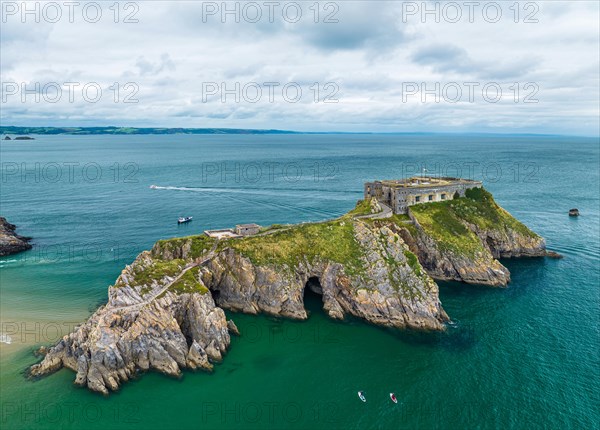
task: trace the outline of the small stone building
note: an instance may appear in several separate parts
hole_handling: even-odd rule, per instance
[[[244,224],[236,225],[235,230],[236,233],[241,236],[245,236],[254,235],[258,233],[259,233],[261,226],[257,224],[252,223],[250,224]]]
[[[416,204],[449,200],[453,199],[456,192],[460,197],[464,197],[467,189],[482,187],[482,182],[472,180],[448,177],[410,177],[412,178],[397,180],[387,180],[368,182],[364,184],[364,198],[375,198],[379,201],[389,206],[395,214],[406,214],[409,206]]]

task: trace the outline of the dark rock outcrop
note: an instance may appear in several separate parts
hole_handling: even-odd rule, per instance
[[[4,217],[0,217],[0,256],[5,256],[31,249],[32,245],[28,243],[32,238],[21,236],[15,233],[16,226],[8,222]]]

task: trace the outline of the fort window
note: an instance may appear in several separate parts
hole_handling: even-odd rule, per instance
[[[420,202],[420,196],[415,196],[415,202]]]
[[[433,201],[434,196],[433,195],[429,195],[428,198],[429,201]]]
[[[446,194],[441,194],[441,199],[444,200],[446,199]]]

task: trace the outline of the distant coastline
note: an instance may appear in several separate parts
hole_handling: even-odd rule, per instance
[[[183,134],[291,134],[298,133],[293,131],[277,130],[243,129],[215,128],[161,128],[151,127],[145,128],[105,126],[107,127],[32,127],[10,126],[0,126],[0,134],[5,135],[25,135],[29,134],[40,135],[160,135]]]
[[[557,137],[590,138],[597,138],[597,136],[549,134],[541,133],[522,133],[518,132],[510,133],[482,132],[447,131],[406,131],[386,132],[364,131],[306,131],[271,129],[208,128],[154,127],[124,127],[108,126],[86,127],[0,126],[0,138],[10,135],[14,136],[19,135],[115,135],[119,136],[128,135],[175,135],[179,134],[194,135],[313,135],[317,134],[326,135],[409,135],[417,136],[430,135],[490,136]]]

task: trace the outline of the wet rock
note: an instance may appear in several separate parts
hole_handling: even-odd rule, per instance
[[[227,322],[227,326],[230,333],[236,336],[240,336],[240,333],[238,328],[233,320],[228,320]]]

